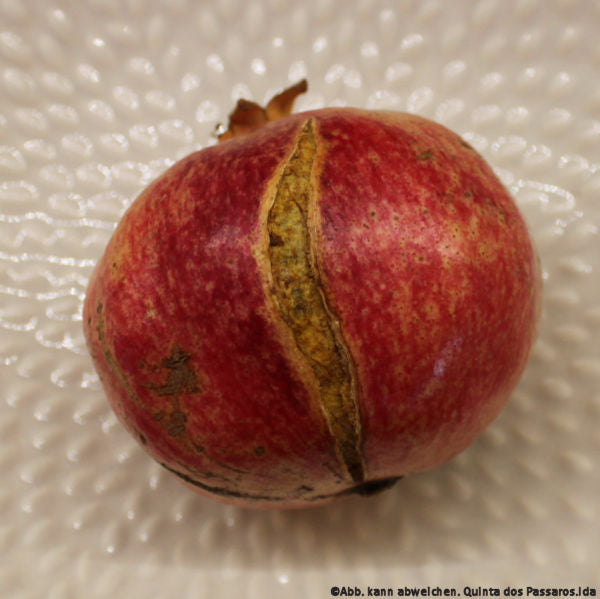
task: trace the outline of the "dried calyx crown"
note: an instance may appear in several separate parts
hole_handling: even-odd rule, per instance
[[[273,97],[264,108],[257,103],[243,99],[239,99],[236,106],[229,116],[228,129],[223,133],[218,135],[219,142],[223,142],[229,139],[252,132],[270,122],[290,115],[292,111],[294,102],[297,96],[307,91],[308,87],[307,80],[303,79]]]

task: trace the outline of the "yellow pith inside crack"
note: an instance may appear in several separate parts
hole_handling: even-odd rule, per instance
[[[318,384],[321,403],[340,455],[353,481],[363,481],[363,469],[360,448],[359,420],[350,359],[340,334],[334,330],[332,315],[324,297],[318,275],[311,256],[311,241],[308,226],[309,205],[311,194],[311,172],[317,149],[315,135],[310,120],[303,129],[293,153],[283,171],[268,218],[269,254],[276,300],[283,319],[291,330],[297,346],[312,369]]]

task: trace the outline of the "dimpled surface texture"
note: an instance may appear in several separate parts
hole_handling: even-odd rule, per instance
[[[597,274],[600,267],[600,102],[598,25],[600,6],[595,0],[380,1],[239,2],[145,1],[24,2],[0,0],[0,309],[1,343],[0,596],[13,598],[232,597],[329,597],[333,585],[386,586],[424,585],[463,586],[599,585],[599,540],[600,314]],[[255,513],[217,504],[191,493],[148,457],[112,415],[86,352],[81,327],[82,299],[92,270],[122,214],[141,189],[176,160],[213,142],[211,131],[241,95],[263,103],[285,84],[307,75],[311,91],[297,101],[297,110],[343,105],[410,111],[435,119],[455,130],[484,155],[510,190],[529,223],[543,263],[545,292],[540,335],[527,370],[504,413],[468,451],[438,470],[408,478],[382,495],[294,513]]]

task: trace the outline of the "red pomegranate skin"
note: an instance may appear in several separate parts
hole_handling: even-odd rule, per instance
[[[333,108],[295,114],[182,159],[151,184],[127,211],[91,277],[84,308],[84,327],[89,349],[107,395],[118,418],[154,458],[198,492],[229,503],[260,508],[281,508],[317,505],[355,492],[365,494],[383,488],[399,477],[439,466],[469,446],[501,411],[522,374],[536,333],[541,291],[539,264],[525,224],[510,196],[482,158],[456,134],[428,120],[403,113]],[[297,340],[278,295],[270,252],[283,242],[268,228],[285,170],[307,130],[312,145],[307,154],[310,171],[308,206],[304,210],[311,270],[305,282],[318,291],[322,304],[313,303],[315,317],[331,335],[338,378],[325,374]],[[325,406],[324,389],[332,389],[329,407]]]

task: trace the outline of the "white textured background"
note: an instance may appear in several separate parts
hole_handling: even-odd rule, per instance
[[[280,0],[46,1],[0,0],[0,597],[49,599],[246,597],[327,598],[332,585],[485,585],[600,585],[600,296],[600,3],[596,0],[395,0]],[[467,452],[439,470],[406,479],[384,495],[293,513],[256,513],[220,505],[192,494],[149,459],[127,435],[110,412],[86,352],[81,331],[81,307],[88,278],[121,214],[144,186],[176,159],[209,143],[215,123],[224,120],[239,95],[262,102],[284,86],[307,75],[311,91],[297,102],[298,110],[339,104],[407,110],[437,119],[463,135],[493,164],[526,214],[543,260],[546,289],[541,336],[527,371],[507,410]]]

